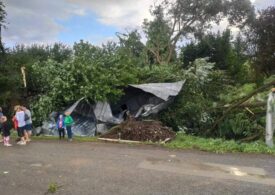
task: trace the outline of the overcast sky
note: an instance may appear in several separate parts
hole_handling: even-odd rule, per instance
[[[140,28],[144,18],[150,18],[149,7],[153,4],[155,0],[83,0],[3,0],[4,4],[6,5],[8,28],[3,31],[3,42],[9,46],[17,44],[45,43],[62,42],[71,45],[81,39],[91,42],[93,44],[99,45],[115,38],[115,33],[124,31],[126,29]],[[257,9],[263,9],[271,5],[275,5],[275,0],[251,0]]]

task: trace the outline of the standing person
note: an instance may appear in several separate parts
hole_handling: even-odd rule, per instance
[[[16,112],[16,119],[18,122],[18,132],[20,139],[20,141],[16,143],[18,144],[21,145],[26,145],[25,136],[24,138],[25,128],[25,124],[26,126],[25,119],[25,114],[21,107],[19,106],[15,108],[17,109]]]
[[[0,143],[3,142],[2,131],[2,125],[0,122]],[[3,115],[2,108],[2,107],[0,107],[0,120]]]
[[[4,140],[4,146],[5,146],[9,147],[12,146],[9,141],[10,141],[10,127],[9,127],[7,122],[7,118],[6,116],[2,116],[0,120],[0,121],[2,125],[3,134]]]
[[[13,125],[14,130],[17,131],[18,139],[17,137],[16,141],[20,141],[20,138],[18,128],[18,122],[16,118],[16,114],[15,116],[16,113],[15,113],[12,119]]]
[[[26,126],[25,125],[26,131],[26,135],[25,133],[26,141],[29,142],[31,141],[32,131],[32,118],[30,110],[23,106],[22,105],[22,109],[25,113],[26,115],[24,116],[28,118],[25,118]]]
[[[64,118],[62,114],[60,114],[58,118],[57,122],[56,126],[57,124],[57,128],[59,133],[59,138],[61,141],[61,136],[64,140],[65,134],[65,125]]]
[[[66,127],[68,138],[69,141],[72,141],[72,130],[71,128],[74,121],[73,120],[71,116],[70,117],[70,112],[65,112],[65,116],[66,114],[64,122]]]
[[[273,147],[273,135],[275,128],[275,88],[272,88],[271,91],[268,96],[267,105],[266,123],[266,143],[269,147]]]

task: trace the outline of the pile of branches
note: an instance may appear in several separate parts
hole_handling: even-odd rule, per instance
[[[158,142],[162,142],[174,138],[176,134],[175,133],[171,128],[165,126],[159,121],[137,121],[134,119],[129,119],[127,120],[121,124],[112,128],[109,132],[101,136],[101,138],[118,139],[126,140],[139,141]]]

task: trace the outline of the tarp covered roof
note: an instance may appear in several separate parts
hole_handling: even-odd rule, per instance
[[[130,84],[129,86],[131,86],[137,88],[138,88],[144,91],[152,94],[166,101],[169,99],[169,96],[177,96],[180,91],[185,81],[178,81],[180,82],[168,83],[150,83],[146,84],[134,85]]]

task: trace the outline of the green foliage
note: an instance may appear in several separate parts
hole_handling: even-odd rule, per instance
[[[249,115],[243,112],[239,112],[241,113],[237,113],[233,114],[226,118],[224,122],[220,125],[219,130],[219,137],[230,138],[238,139],[250,136],[260,131],[261,133],[262,129],[258,125],[256,120],[255,119],[248,116]]]
[[[124,62],[126,60],[130,61],[133,65],[140,67],[142,67],[146,66],[147,60],[148,62],[147,55],[145,46],[141,41],[141,36],[138,32],[137,29],[126,34],[118,33],[117,34],[117,35],[119,39],[119,46],[118,50],[119,54],[123,58]]]
[[[239,86],[227,86],[227,87],[224,91],[224,93],[221,93],[220,96],[220,100],[226,104],[226,103],[230,103],[234,100],[239,99],[245,96],[250,93],[257,88],[256,84],[254,83],[246,83],[246,84]]]
[[[211,115],[208,111],[211,106],[212,108],[213,102],[210,98],[214,96],[213,94],[217,93],[221,90],[218,86],[217,81],[214,75],[218,73],[213,70],[214,64],[209,62],[205,59],[197,59],[191,66],[188,70],[184,72],[184,77],[186,81],[182,91],[176,99],[174,104],[166,111],[161,114],[161,120],[171,127],[176,130],[185,129],[189,133],[202,134],[204,129],[212,123],[213,119]],[[215,91],[210,91],[211,88],[215,89]]]
[[[264,74],[268,76],[275,74],[275,68],[274,64],[275,58],[274,54],[275,50],[275,7],[271,6],[266,9],[261,11],[258,18],[255,21],[250,29],[249,38],[251,40],[254,51],[252,51],[253,55],[254,62],[254,66],[258,74]]]
[[[149,67],[147,66],[139,69],[138,73],[139,83],[147,83],[165,82],[174,82],[187,79],[184,76],[184,70],[179,67],[179,66],[173,64],[167,65],[169,64],[163,64],[162,66],[158,66],[154,65]]]
[[[40,82],[40,90],[42,93],[34,103],[32,107],[37,116],[36,121],[40,122],[45,118],[47,114],[64,106],[80,98],[84,97],[93,101],[106,100],[112,101],[119,97],[122,93],[119,87],[124,86],[130,83],[137,83],[136,70],[131,64],[127,64],[129,61],[123,62],[117,52],[116,45],[109,43],[101,48],[82,41],[74,45],[74,57],[62,63],[49,59],[48,61],[34,63],[32,67],[33,73],[39,84]]]
[[[181,58],[183,59],[184,66],[187,67],[189,63],[194,61],[195,59],[200,58],[209,57],[209,61],[212,62],[216,63],[216,68],[223,70],[228,69],[229,65],[228,57],[229,57],[231,49],[232,49],[230,42],[231,41],[231,37],[230,30],[227,30],[222,33],[222,35],[219,33],[215,35],[216,34],[209,34],[204,36],[200,39],[198,44],[191,43],[187,45],[188,46],[182,48],[181,54]]]
[[[235,141],[231,140],[217,139],[207,138],[209,139],[188,135],[187,135],[183,133],[178,133],[175,140],[165,145],[166,147],[176,149],[200,149],[198,150],[213,152],[218,153],[235,152],[254,153],[258,153],[275,154],[275,149],[272,149],[266,146],[266,144],[262,141],[258,141],[250,143],[238,143]]]
[[[222,19],[227,19],[231,25],[242,26],[244,25],[254,17],[254,10],[250,1],[246,0],[230,1],[232,0],[178,0],[171,2],[172,1],[163,0],[160,4],[156,5],[151,11],[153,18],[150,22],[146,20],[144,24],[144,30],[148,40],[146,46],[153,55],[154,59],[158,64],[169,63],[174,61],[174,53],[177,43],[182,40],[191,36],[200,37],[205,32],[212,27],[213,23],[219,23]]]
[[[155,7],[155,9],[151,10],[151,13],[155,19],[152,21],[145,20],[143,24],[143,28],[147,38],[146,48],[153,54],[155,58],[153,62],[153,63],[158,64],[163,64],[171,62],[171,56],[169,57],[173,53],[175,58],[175,50],[174,52],[172,48],[173,46],[169,43],[170,41],[170,34],[172,33],[172,29],[169,27],[169,23],[167,19],[165,19],[164,12],[164,8],[160,6]],[[169,59],[168,61],[166,60]]]
[[[47,193],[52,193],[52,194],[56,192],[57,192],[57,191],[59,187],[56,182],[51,183],[49,184]]]

